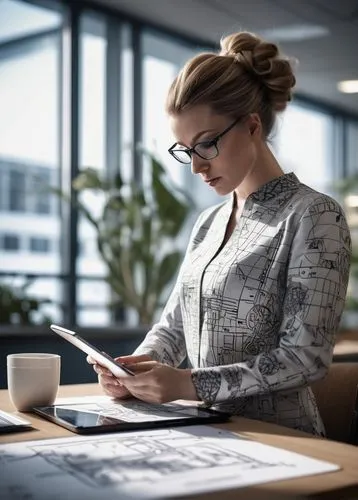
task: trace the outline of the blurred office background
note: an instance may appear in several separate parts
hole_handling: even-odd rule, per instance
[[[84,167],[92,167],[102,175],[119,171],[124,179],[144,180],[146,165],[130,146],[140,143],[159,158],[174,183],[195,199],[195,209],[175,243],[182,250],[185,246],[189,227],[197,212],[220,200],[213,192],[190,174],[190,168],[177,164],[166,152],[173,141],[164,111],[164,101],[169,85],[183,63],[198,51],[215,49],[221,36],[241,29],[256,32],[279,44],[284,53],[296,61],[297,86],[294,101],[279,119],[272,145],[285,171],[294,171],[304,183],[340,198],[348,211],[353,233],[358,202],[353,189],[348,197],[334,191],[338,180],[353,178],[358,170],[358,88],[344,94],[338,87],[340,81],[358,79],[358,8],[356,0],[303,0],[296,2],[277,0],[110,0],[104,1],[0,0],[0,292],[2,297],[0,335],[13,339],[8,351],[17,349],[35,350],[29,335],[39,335],[35,349],[54,350],[48,339],[48,321],[74,326],[82,331],[101,332],[102,340],[112,338],[109,350],[118,352],[118,339],[121,335],[127,343],[120,352],[130,351],[144,332],[133,312],[124,305],[115,314],[110,305],[112,292],[105,279],[106,269],[97,249],[94,231],[82,215],[44,187],[52,185],[69,194],[72,181]],[[22,296],[33,301],[34,310],[25,325],[11,300]],[[87,195],[86,203],[95,208],[96,197]],[[355,285],[352,277],[350,293],[354,300]]]

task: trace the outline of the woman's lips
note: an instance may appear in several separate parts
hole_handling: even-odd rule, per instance
[[[205,181],[208,184],[212,187],[216,185],[219,182],[220,178],[221,177],[217,177],[215,178],[209,179]]]

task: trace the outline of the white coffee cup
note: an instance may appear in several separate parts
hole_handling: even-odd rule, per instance
[[[59,355],[46,353],[22,353],[20,354],[11,354],[7,356],[7,372],[9,396],[13,404],[17,410],[22,411],[30,410],[36,406],[46,406],[54,403],[58,391],[60,380],[60,365],[61,359]]]

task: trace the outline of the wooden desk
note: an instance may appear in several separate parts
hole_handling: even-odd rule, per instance
[[[259,442],[296,452],[315,458],[332,462],[340,465],[343,469],[335,472],[297,479],[269,483],[259,486],[234,490],[228,490],[210,494],[198,495],[194,498],[227,500],[246,499],[271,499],[298,498],[351,499],[358,498],[358,447],[353,446],[314,437],[308,434],[283,427],[238,417],[234,417],[231,423],[215,425],[231,431],[239,433]],[[21,414],[33,423],[34,430],[25,432],[0,435],[0,443],[6,443],[49,438],[74,436],[71,432],[63,428],[29,413]],[[97,384],[76,385],[62,386],[59,392],[59,397],[94,395],[102,394]],[[13,412],[14,410],[9,400],[7,390],[0,390],[0,409]]]

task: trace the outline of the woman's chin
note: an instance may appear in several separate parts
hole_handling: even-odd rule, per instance
[[[221,177],[220,182],[218,182],[213,188],[217,194],[221,196],[225,196],[231,193],[234,189],[235,188],[230,187],[226,184],[225,183]]]

